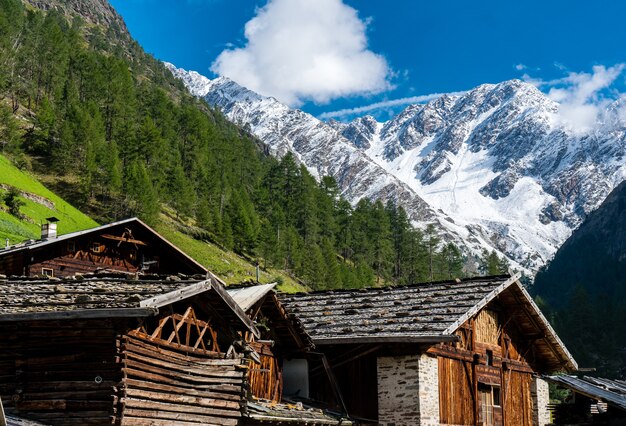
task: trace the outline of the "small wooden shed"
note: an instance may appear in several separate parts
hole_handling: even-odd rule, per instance
[[[123,274],[92,274],[74,278],[61,279],[39,278],[0,278],[0,394],[7,413],[53,425],[182,425],[205,424],[236,425],[240,423],[245,396],[245,376],[247,361],[243,354],[252,351],[241,336],[246,333],[259,337],[258,329],[227,293],[217,278]]]
[[[343,413],[329,411],[327,404],[316,404],[308,398],[308,387],[299,381],[302,379],[300,366],[305,365],[311,357],[318,358],[320,354],[313,353],[315,346],[302,324],[296,316],[288,314],[278,297],[273,283],[253,286],[234,287],[227,290],[229,294],[257,325],[261,336],[255,336],[250,333],[246,334],[246,341],[256,352],[257,358],[249,360],[247,378],[249,393],[243,412],[243,425],[251,425],[277,424],[284,425],[345,425],[352,424]]]
[[[577,370],[576,363],[516,276],[499,276],[394,287],[328,291],[282,296],[281,300],[289,312],[298,315],[319,351],[325,353],[337,378],[350,416],[361,424],[404,425],[545,425],[549,420],[547,383],[540,378],[542,373]],[[314,368],[309,372],[313,397],[331,402],[334,395],[324,381],[318,381],[320,370]]]
[[[570,390],[570,394],[565,401],[553,406],[553,424],[558,425],[595,425],[622,426],[626,425],[626,381],[618,379],[614,380],[588,376],[578,377],[565,375],[545,376],[546,381],[553,383],[558,388]]]

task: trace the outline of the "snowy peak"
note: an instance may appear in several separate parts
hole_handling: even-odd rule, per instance
[[[181,68],[178,68],[174,65],[168,62],[164,62],[164,64],[172,73],[176,77],[182,80],[185,85],[192,95],[199,97],[205,96],[210,90],[212,84],[211,80],[195,71],[187,71]]]
[[[220,108],[231,121],[246,126],[278,157],[290,151],[317,177],[328,175],[335,177],[345,197],[354,203],[363,198],[391,200],[402,205],[417,226],[436,222],[444,239],[465,247],[465,252],[477,254],[484,249],[506,255],[514,265],[528,271],[534,271],[545,263],[588,213],[597,207],[614,187],[626,178],[626,133],[622,118],[624,109],[619,101],[607,108],[604,125],[582,135],[568,129],[558,118],[560,106],[532,85],[519,80],[482,85],[461,95],[444,95],[425,104],[410,105],[389,121],[380,123],[370,116],[359,117],[348,123],[335,121],[323,122],[308,114],[257,94],[225,78],[210,80],[196,73],[181,70],[169,65],[172,72],[183,80],[193,93]]]

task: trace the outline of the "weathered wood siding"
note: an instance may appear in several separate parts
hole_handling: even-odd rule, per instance
[[[443,357],[438,357],[439,369],[439,394],[440,420],[442,424],[457,425],[471,425],[475,424],[474,411],[474,384],[472,366],[470,362]]]
[[[281,402],[283,386],[282,367],[279,362],[279,360],[273,352],[270,343],[251,342],[250,345],[259,355],[261,362],[260,364],[252,360],[248,361],[248,373],[247,380],[249,384],[250,391],[254,397],[268,400],[276,402]]]
[[[461,338],[458,343],[445,343],[429,349],[429,352],[437,354],[439,358],[439,376],[440,418],[442,424],[453,425],[470,425],[475,424],[517,426],[533,425],[533,361],[531,348],[532,340],[525,338],[505,311],[497,307],[493,309],[483,309],[459,328],[456,334]]]
[[[505,384],[504,389],[505,394],[504,398],[505,424],[513,426],[533,426],[533,402],[531,393],[532,381],[532,374],[508,370],[504,375]]]
[[[244,374],[239,366],[243,363],[242,358],[225,359],[223,353],[197,352],[191,355],[188,349],[175,343],[155,342],[136,332],[131,332],[120,339],[120,360],[122,367],[123,377],[120,393],[120,403],[122,408],[121,425],[169,425],[173,426],[199,424],[237,425],[241,416],[241,405],[243,400]]]
[[[10,412],[51,425],[110,425],[117,411],[117,388],[121,375],[116,359],[116,348],[117,324],[110,320],[86,320],[82,321],[44,321],[10,324],[4,323],[0,328],[0,391],[5,409]]]

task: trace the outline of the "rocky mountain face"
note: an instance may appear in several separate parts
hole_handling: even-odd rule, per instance
[[[89,22],[107,27],[113,27],[118,31],[128,33],[126,26],[123,20],[107,0],[24,0],[24,2],[29,4],[38,9],[47,10],[55,9],[69,16],[73,16],[77,15]]]
[[[426,104],[411,105],[391,120],[381,123],[370,116],[360,117],[349,123],[334,121],[324,122],[299,110],[289,108],[272,98],[261,96],[225,78],[210,80],[196,73],[178,69],[169,64],[172,73],[183,80],[193,94],[220,108],[230,120],[248,128],[267,145],[272,153],[280,156],[290,151],[317,176],[330,175],[336,178],[345,197],[354,202],[364,197],[396,201],[404,207],[419,227],[428,222],[436,223],[447,240],[455,241],[477,255],[483,249],[494,250],[507,256],[515,266],[532,272],[545,263],[589,213],[594,210],[619,183],[626,179],[626,126],[619,113],[621,105],[613,104],[595,129],[583,132],[567,127],[559,118],[559,104],[551,100],[533,86],[518,80],[480,86],[462,95],[452,96],[445,95]]]

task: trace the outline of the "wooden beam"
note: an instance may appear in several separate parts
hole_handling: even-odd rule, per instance
[[[112,234],[102,234],[100,237],[107,239],[123,242],[139,245],[147,246],[148,244],[140,240],[129,238],[111,235]]]
[[[345,403],[343,398],[342,393],[333,371],[329,364],[325,354],[321,354],[321,359],[325,370],[328,376],[334,394],[337,401],[340,405],[344,413],[349,417],[349,414]]]
[[[398,335],[400,336],[374,336],[339,337],[325,338],[313,338],[314,344],[319,345],[346,344],[371,343],[428,343],[451,342],[457,342],[460,338],[456,335],[445,335],[416,336]]]
[[[140,307],[154,307],[158,308],[167,305],[169,305],[182,300],[187,299],[196,295],[207,291],[212,288],[212,284],[211,280],[205,280],[164,294],[158,295],[140,302]]]
[[[146,317],[156,315],[159,309],[152,307],[140,307],[138,308],[114,308],[92,309],[80,309],[64,311],[50,312],[19,313],[11,314],[0,314],[0,322],[14,322],[25,321],[48,320],[83,319],[102,319],[115,317],[119,318]]]

